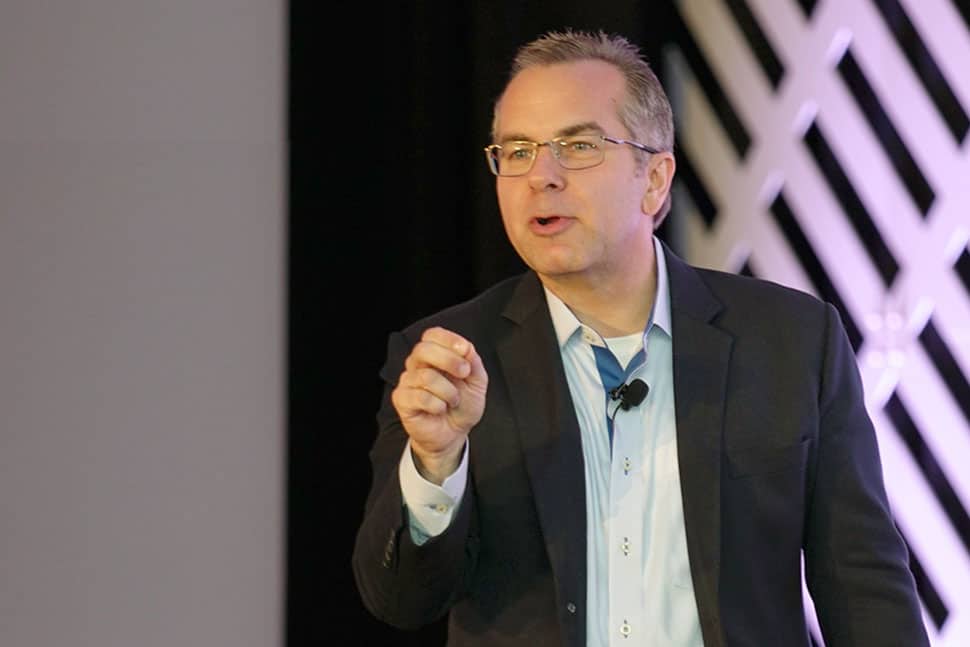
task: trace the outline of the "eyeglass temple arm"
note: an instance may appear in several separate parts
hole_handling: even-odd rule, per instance
[[[642,150],[649,153],[654,154],[661,152],[659,149],[647,146],[638,142],[611,137],[603,135],[602,139],[618,144],[626,144]]]

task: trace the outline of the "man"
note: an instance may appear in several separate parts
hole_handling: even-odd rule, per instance
[[[810,645],[802,595],[802,563],[826,645],[928,645],[908,560],[884,491],[877,445],[850,345],[835,309],[809,295],[763,281],[690,267],[653,234],[667,213],[675,165],[671,109],[662,89],[638,50],[624,38],[594,32],[550,32],[520,49],[493,116],[493,145],[486,148],[507,236],[531,271],[500,283],[469,301],[425,318],[389,338],[378,436],[371,452],[373,480],[352,560],[362,600],[374,615],[397,628],[417,628],[447,614],[449,646],[749,645],[758,647]]]

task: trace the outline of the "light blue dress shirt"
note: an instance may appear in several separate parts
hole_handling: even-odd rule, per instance
[[[657,289],[651,323],[645,332],[607,340],[580,321],[556,295],[545,291],[582,437],[586,485],[587,547],[587,647],[662,645],[666,647],[702,647],[701,631],[689,568],[679,475],[672,370],[672,332],[666,264],[661,243],[655,238]],[[417,473],[408,446],[401,459],[399,476],[415,542],[421,543],[445,530],[467,482],[467,446],[459,469],[439,487],[425,480]],[[649,384],[649,393],[641,405],[625,410],[608,409],[604,389],[591,346],[607,346],[624,367],[641,348],[646,347],[646,361],[629,375],[627,381],[638,378]],[[611,453],[606,415],[613,415],[614,439]]]

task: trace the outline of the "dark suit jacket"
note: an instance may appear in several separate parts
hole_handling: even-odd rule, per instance
[[[764,281],[691,267],[665,248],[670,282],[676,424],[684,515],[691,572],[705,646],[797,647],[809,645],[801,588],[801,556],[804,549],[806,577],[827,646],[928,646],[905,546],[895,528],[884,488],[875,433],[866,411],[855,359],[836,309],[806,294]],[[370,456],[374,477],[353,554],[354,573],[363,602],[379,619],[402,628],[416,628],[450,612],[448,644],[457,647],[584,646],[586,627],[586,533],[583,455],[578,426],[552,324],[538,277],[528,272],[390,336],[382,375],[387,385],[377,418],[379,431]],[[407,438],[388,399],[408,353],[426,327],[441,324],[473,341],[490,377],[484,418],[469,434],[469,484],[449,529],[418,548],[411,540],[396,470]]]

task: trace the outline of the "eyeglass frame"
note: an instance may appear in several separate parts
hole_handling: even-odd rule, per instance
[[[509,140],[508,143],[516,143],[534,145],[534,151],[528,168],[520,173],[512,174],[502,174],[498,172],[498,165],[493,155],[493,151],[502,149],[502,144],[494,143],[484,147],[488,169],[497,177],[520,177],[529,173],[533,168],[538,157],[540,147],[549,146],[550,150],[560,167],[569,170],[582,170],[595,167],[605,162],[605,148],[602,158],[593,165],[571,168],[564,165],[561,156],[561,149],[550,145],[553,144],[560,144],[569,139],[580,137],[592,137],[611,143],[628,145],[653,155],[663,151],[638,142],[623,139],[601,134],[591,134],[589,135],[577,135],[558,137],[541,142],[537,142],[529,140]]]

